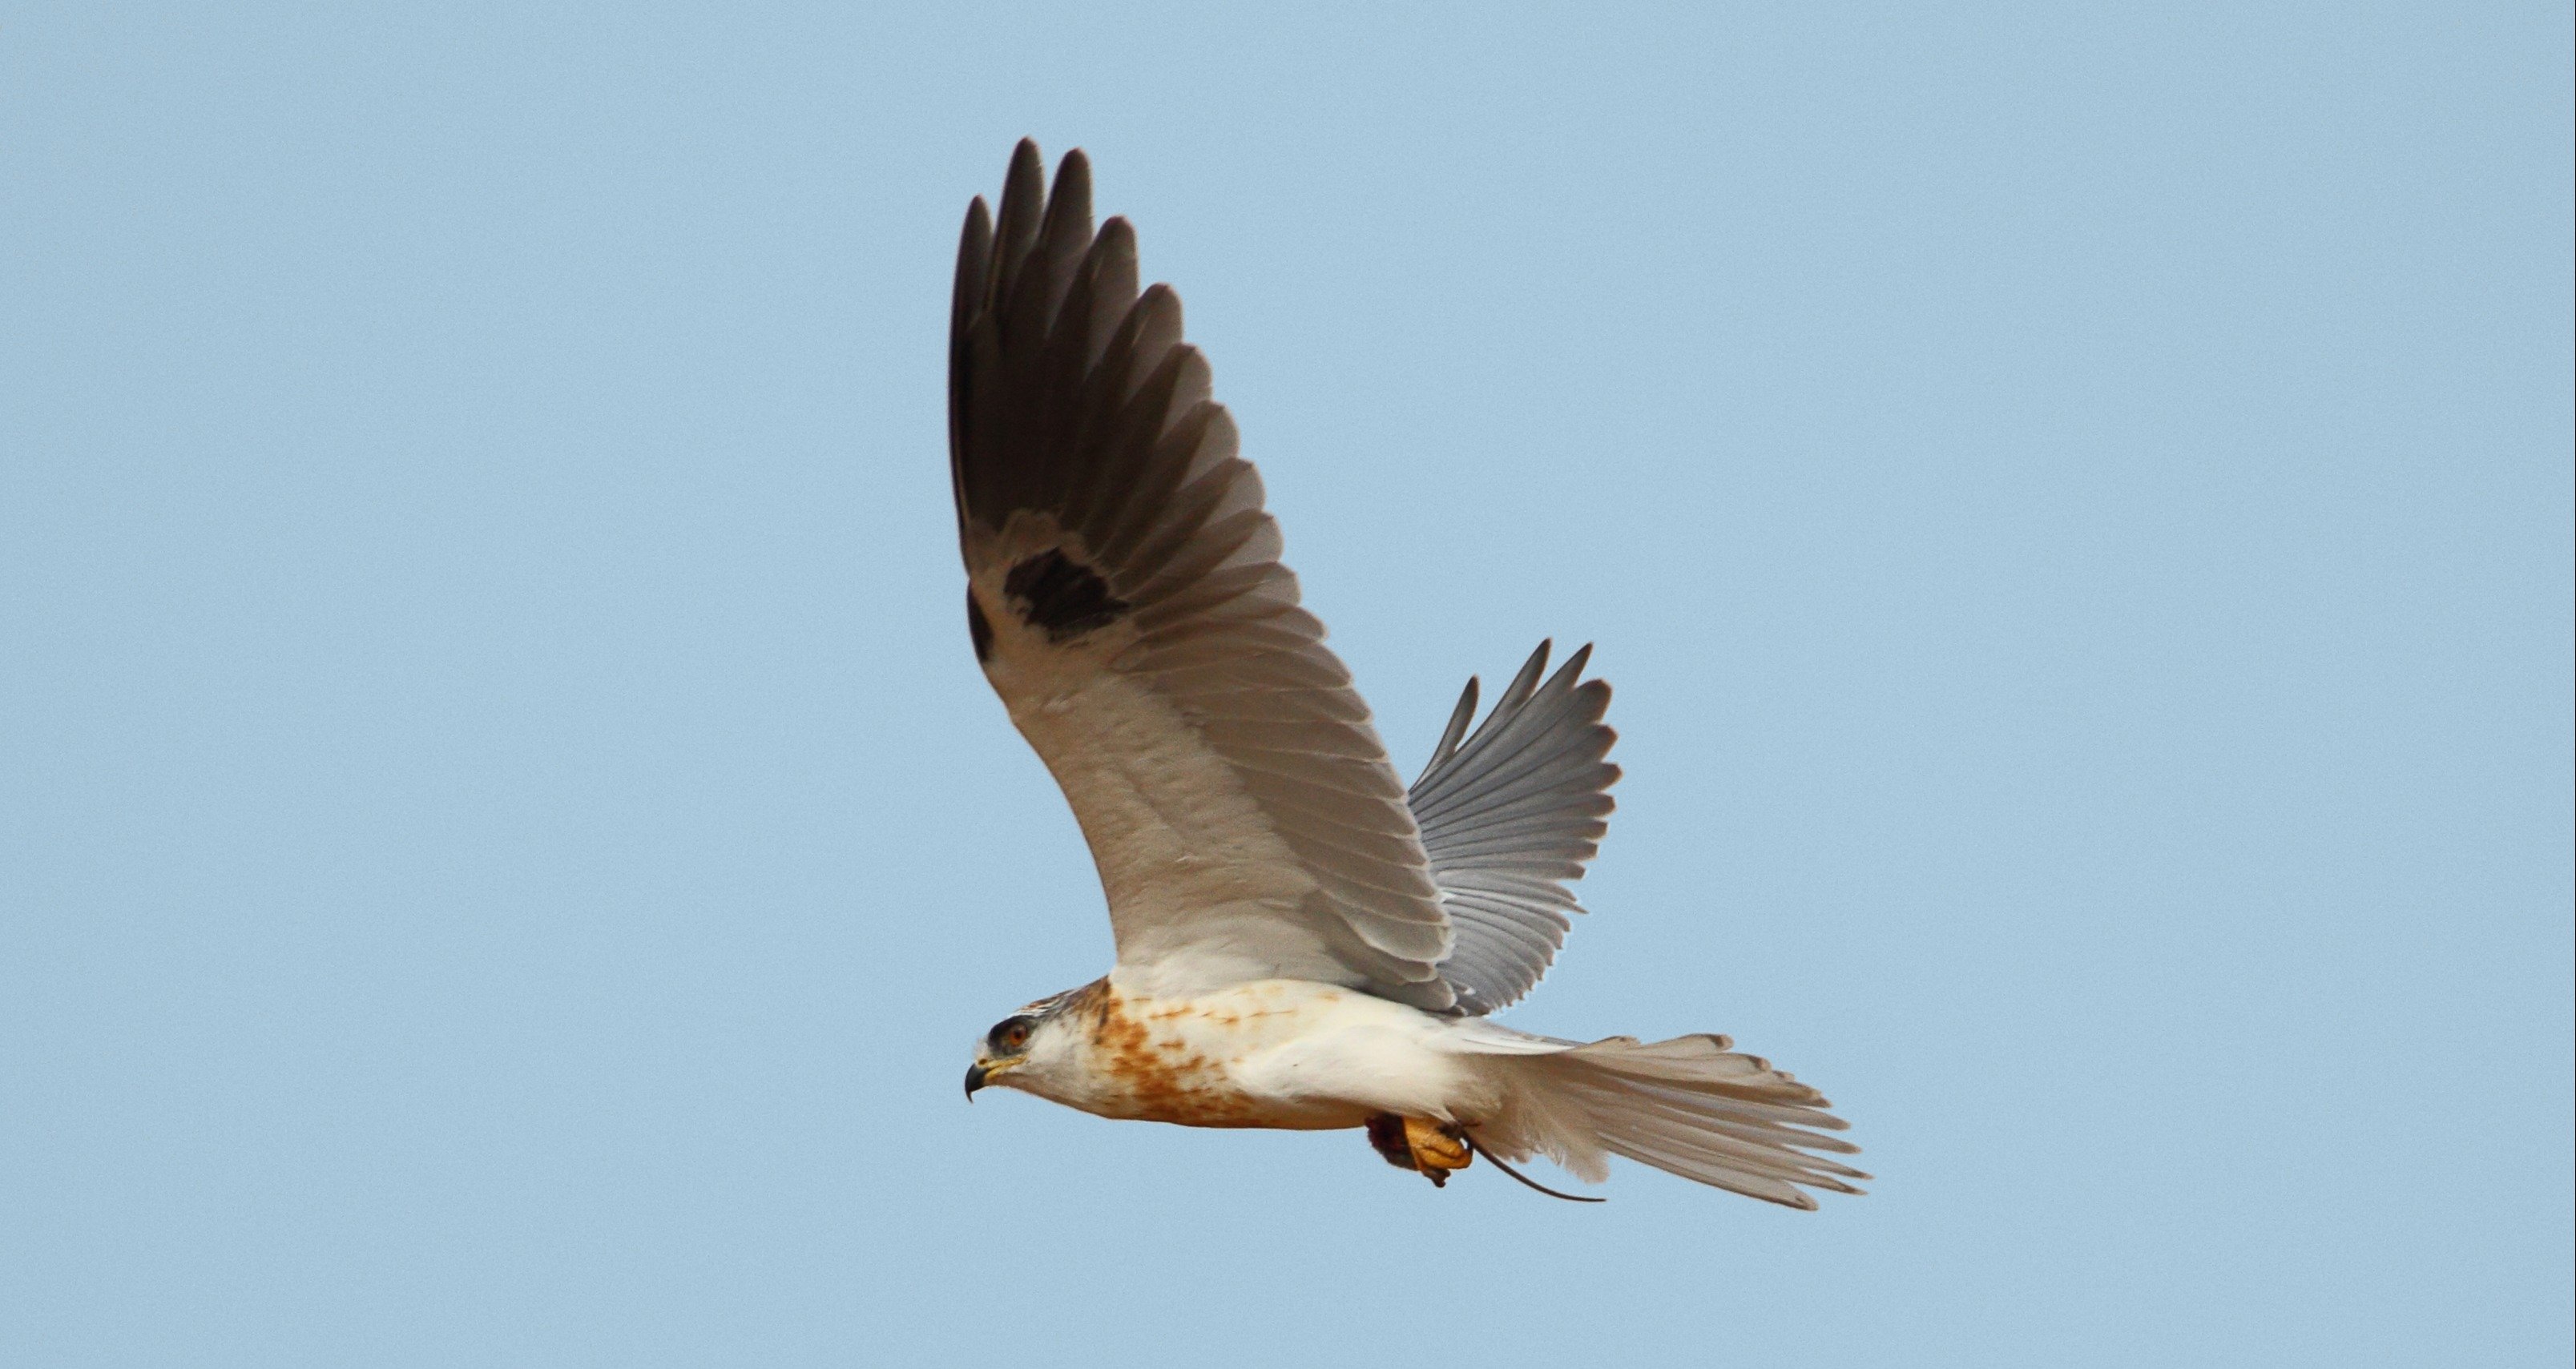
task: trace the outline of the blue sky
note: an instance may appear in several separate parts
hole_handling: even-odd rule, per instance
[[[1202,7],[41,8],[0,17],[0,1352],[11,1364],[1295,1364],[1432,1358],[1491,1364],[2565,1364],[2571,1348],[2571,32],[2564,5],[2315,6],[2038,14],[2019,7],[1327,7],[1253,18]],[[1720,1029],[1825,1089],[1854,1123],[1876,1191],[1798,1215],[1622,1168],[1603,1208],[1554,1204],[1477,1171],[1437,1193],[1345,1135],[1225,1134],[1104,1122],[1015,1096],[957,1096],[973,1036],[1013,1006],[1106,969],[1108,931],[1076,828],[971,664],[944,472],[943,331],[956,223],[1023,134],[1094,154],[1102,209],[1136,220],[1148,277],[1175,283],[1287,531],[1289,555],[1410,775],[1468,673],[1505,674],[1539,637],[1597,642],[1628,776],[1565,959],[1512,1023],[1568,1036]]]

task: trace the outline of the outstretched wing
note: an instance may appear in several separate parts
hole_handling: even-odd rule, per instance
[[[1134,232],[1121,218],[1092,229],[1088,162],[1079,150],[1064,157],[1050,198],[1036,145],[1023,141],[1014,155],[996,223],[979,197],[967,213],[954,291],[950,399],[952,474],[969,585],[967,613],[976,655],[1015,723],[1058,780],[1091,846],[1107,896],[1122,978],[1147,993],[1182,993],[1272,976],[1346,984],[1433,1010],[1449,1007],[1452,993],[1436,969],[1452,942],[1404,792],[1362,702],[1279,558],[1282,539],[1198,352],[1183,342],[1179,300],[1161,284],[1138,294]]]
[[[1605,760],[1616,735],[1603,721],[1612,690],[1605,681],[1580,679],[1592,648],[1579,649],[1541,686],[1551,644],[1542,641],[1471,738],[1466,733],[1477,703],[1478,683],[1471,678],[1433,757],[1410,791],[1409,801],[1456,937],[1452,955],[1438,967],[1463,1013],[1490,1013],[1521,998],[1544,975],[1570,926],[1566,913],[1581,911],[1568,883],[1581,877],[1615,804],[1607,792],[1621,772]]]

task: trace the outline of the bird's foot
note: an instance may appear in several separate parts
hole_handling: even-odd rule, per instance
[[[1473,1155],[1461,1128],[1425,1118],[1408,1117],[1404,1119],[1405,1137],[1416,1167],[1437,1186],[1444,1186],[1450,1172],[1465,1168],[1472,1162]]]
[[[1372,1145],[1392,1166],[1421,1172],[1437,1186],[1444,1186],[1449,1173],[1469,1166],[1474,1156],[1460,1127],[1427,1118],[1377,1114],[1368,1119],[1365,1130]]]

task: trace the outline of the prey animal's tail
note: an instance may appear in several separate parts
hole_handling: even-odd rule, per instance
[[[1777,1203],[1812,1210],[1817,1204],[1807,1189],[1860,1193],[1850,1182],[1870,1177],[1825,1155],[1857,1153],[1858,1147],[1830,1133],[1846,1129],[1820,1094],[1758,1057],[1733,1052],[1726,1036],[1692,1035],[1649,1044],[1626,1036],[1579,1044],[1526,1035],[1481,1023],[1477,1049],[1502,1095],[1496,1113],[1469,1128],[1478,1145],[1511,1161],[1542,1154],[1589,1182],[1606,1178],[1606,1155],[1617,1155],[1696,1181]]]

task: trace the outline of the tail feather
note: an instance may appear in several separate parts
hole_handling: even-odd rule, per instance
[[[1489,1056],[1503,1088],[1500,1113],[1475,1127],[1477,1142],[1513,1161],[1542,1154],[1589,1182],[1606,1178],[1606,1155],[1618,1155],[1689,1179],[1785,1205],[1813,1210],[1817,1203],[1807,1189],[1852,1193],[1868,1175],[1815,1152],[1855,1154],[1859,1147],[1828,1132],[1846,1128],[1822,1095],[1758,1057],[1732,1052],[1724,1036],[1696,1035],[1649,1043],[1621,1036],[1587,1044],[1559,1043],[1553,1051]]]
[[[1634,1099],[1622,1101],[1644,1113],[1671,1122],[1700,1127],[1735,1140],[1758,1146],[1785,1146],[1843,1154],[1857,1154],[1861,1148],[1847,1140],[1763,1121],[1710,1114],[1709,1110],[1664,1102],[1641,1094]]]

